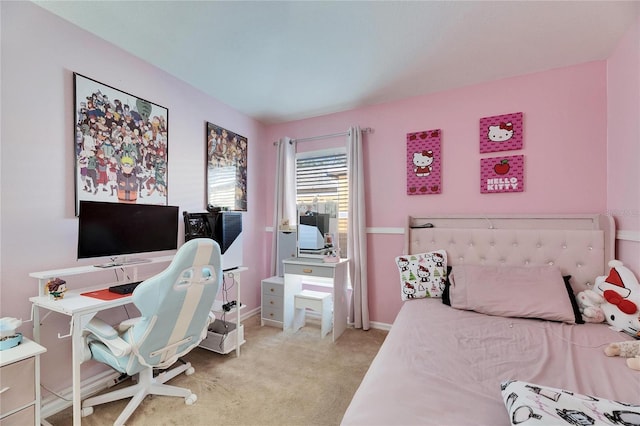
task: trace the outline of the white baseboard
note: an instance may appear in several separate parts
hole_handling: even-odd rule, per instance
[[[118,379],[121,374],[110,370],[98,374],[81,382],[81,400],[91,395],[99,392],[118,383]],[[49,395],[41,400],[41,417],[44,419],[65,409],[72,406],[72,387],[69,387],[57,393],[65,399],[63,399],[53,394]]]
[[[391,329],[392,325],[392,324],[385,323],[379,322],[370,322],[370,324],[371,328],[383,330],[388,331]]]
[[[640,242],[640,232],[636,231],[618,230],[616,233],[616,239],[629,241]]]

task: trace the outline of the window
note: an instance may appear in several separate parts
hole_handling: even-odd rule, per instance
[[[341,251],[341,257],[346,257],[347,251],[348,199],[348,182],[346,148],[338,148],[329,150],[315,151],[296,154],[296,183],[297,191],[296,200],[298,208],[298,214],[303,214],[308,211],[319,213],[331,213],[331,228],[337,233],[338,245]]]

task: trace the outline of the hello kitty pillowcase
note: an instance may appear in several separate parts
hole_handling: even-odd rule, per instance
[[[401,288],[401,298],[403,301],[420,298],[441,298],[445,287],[447,266],[447,256],[446,251],[441,250],[423,253],[397,256],[395,260],[399,272]]]

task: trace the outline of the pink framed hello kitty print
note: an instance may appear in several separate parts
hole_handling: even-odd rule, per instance
[[[480,142],[480,153],[484,153],[522,149],[523,145],[523,112],[519,112],[509,114],[480,118],[479,138]]]
[[[440,194],[442,190],[441,177],[441,129],[435,129],[407,134],[407,156],[406,160],[407,178],[407,195],[415,195]]]
[[[480,171],[481,175],[480,181],[481,189],[481,193],[493,193],[524,192],[524,155],[516,155],[514,156],[505,156],[486,158],[481,159]]]

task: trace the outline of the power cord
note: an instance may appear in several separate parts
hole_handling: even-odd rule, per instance
[[[222,307],[223,307],[221,318],[222,326],[224,327],[224,331],[221,336],[219,348],[222,353],[224,347],[224,343],[229,333],[229,326],[226,320],[226,315],[234,306],[237,307],[237,301],[233,301],[229,302],[229,291],[236,285],[235,278],[233,273],[226,273],[228,274],[223,274],[222,287],[223,303]],[[229,286],[229,280],[231,283]]]

